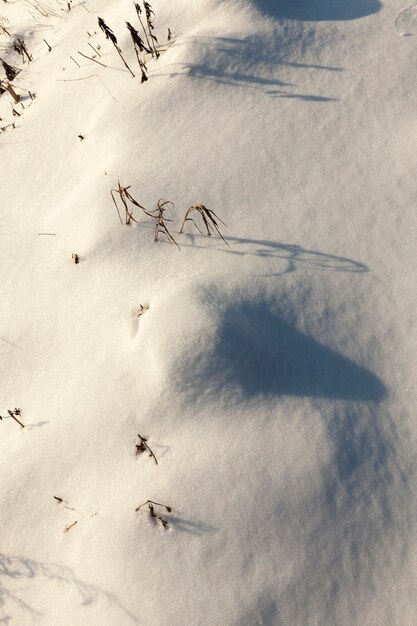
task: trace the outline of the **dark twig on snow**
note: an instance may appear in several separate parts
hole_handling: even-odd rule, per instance
[[[150,452],[149,453],[149,456],[153,458],[156,464],[158,465],[158,461],[154,453],[151,449],[147,442],[147,438],[143,437],[139,434],[138,433],[139,440],[140,438],[140,442],[139,444],[135,444],[136,450],[136,456],[146,451]]]
[[[141,71],[141,81],[142,83],[148,80],[146,73],[146,66],[145,61],[140,58],[140,52],[151,53],[150,49],[146,47],[143,41],[140,37],[139,34],[129,22],[126,22],[126,25],[131,35],[136,55]]]
[[[5,416],[0,416],[0,420],[11,418],[15,421],[23,428],[26,426],[16,417],[21,415],[21,409],[17,408],[13,409],[15,410],[8,410],[9,415]]]
[[[134,78],[136,76],[128,65],[124,58],[121,50],[117,43],[117,39],[113,32],[104,21],[102,18],[98,17],[98,23],[100,28],[108,39],[111,41],[123,62],[125,66],[129,71]]]
[[[172,510],[171,507],[149,500],[148,500],[137,507],[135,510],[138,511],[144,506],[148,506],[149,513],[152,518],[156,518],[159,522],[160,521],[163,527],[166,528],[168,527],[168,521],[160,516],[155,512],[155,507],[161,507],[165,509],[169,514]]]
[[[217,220],[226,227],[226,224],[212,211],[201,204],[196,204],[189,208],[186,213],[179,233],[182,233],[186,222],[188,221],[192,222],[198,231],[202,234],[204,234],[194,220],[190,215],[194,210],[200,215],[206,230],[206,235],[211,236],[215,230],[224,242],[228,245],[227,241],[223,237],[219,229]]]

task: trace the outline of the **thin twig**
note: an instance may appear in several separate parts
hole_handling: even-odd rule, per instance
[[[99,61],[93,58],[86,55],[79,51],[77,51],[81,56],[90,60],[106,68],[109,67]]]
[[[172,511],[172,508],[166,505],[160,503],[154,502],[156,501],[147,500],[147,501],[138,506],[135,510],[135,511],[139,511],[143,506],[151,504],[156,506],[160,506],[166,509],[168,513]]]
[[[153,459],[158,466],[158,461],[154,453],[149,446],[147,442],[147,439],[138,434],[138,436],[140,439],[140,444],[135,444],[136,446],[136,455],[143,452],[146,450],[150,451],[149,452],[149,456],[154,458]]]
[[[79,68],[81,67],[75,59],[70,55],[69,55],[70,57],[73,61]]]

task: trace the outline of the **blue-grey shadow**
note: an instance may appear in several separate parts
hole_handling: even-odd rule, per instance
[[[317,341],[283,319],[265,303],[254,303],[249,301],[232,305],[224,312],[211,361],[214,377],[216,371],[222,372],[222,379],[233,387],[238,387],[246,398],[259,395],[274,396],[290,396],[335,399],[354,401],[381,401],[387,396],[386,387],[378,377],[369,370]]]
[[[205,80],[238,88],[255,89],[273,97],[283,97],[287,94],[291,98],[305,101],[324,102],[338,101],[334,98],[315,94],[306,94],[289,91],[297,85],[281,80],[276,75],[281,66],[314,71],[326,71],[341,72],[344,68],[313,64],[299,63],[283,58],[278,49],[273,48],[266,50],[263,42],[257,36],[241,39],[226,37],[193,37],[176,43],[176,47],[185,46],[192,48],[203,48],[206,52],[204,62],[194,62],[172,63],[164,67],[166,71],[158,72],[153,78],[164,76],[173,78],[179,75],[185,75],[191,79]],[[242,72],[235,68],[241,66],[248,68],[248,61],[252,61],[251,65],[252,73]],[[265,64],[269,67],[269,75],[265,75]],[[261,65],[261,70],[258,75],[255,69]]]
[[[0,552],[0,624],[14,623],[13,610],[16,607],[24,611],[28,619],[27,623],[40,619],[45,616],[36,608],[22,598],[22,590],[13,591],[7,583],[14,580],[19,582],[42,579],[58,582],[62,587],[62,593],[77,592],[80,605],[87,605],[105,600],[109,605],[118,609],[120,613],[120,618],[123,624],[139,623],[139,619],[122,603],[116,595],[99,587],[76,578],[72,570],[66,566],[50,563],[37,561],[24,557],[7,555]]]
[[[243,255],[252,255],[269,258],[277,258],[285,260],[288,264],[285,273],[295,271],[298,266],[316,270],[336,272],[342,272],[365,273],[369,271],[369,267],[362,263],[349,258],[331,254],[321,251],[304,248],[300,245],[269,240],[261,240],[246,238],[241,238],[230,236],[225,236],[229,246],[225,251],[232,254]]]
[[[362,18],[377,12],[382,8],[382,3],[378,0],[272,0],[255,0],[256,5],[261,11],[278,19],[287,19],[307,21],[352,20]]]
[[[176,515],[164,515],[167,519],[170,526],[174,529],[180,532],[185,533],[196,535],[199,535],[216,532],[217,528],[211,526],[205,523],[198,520],[194,520],[190,519],[182,518]]]

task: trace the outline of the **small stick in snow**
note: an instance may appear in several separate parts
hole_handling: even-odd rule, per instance
[[[73,61],[79,68],[81,67],[75,59],[70,55],[69,55],[70,57]]]
[[[14,101],[16,104],[20,102],[20,96],[16,93],[14,89],[10,83],[4,83],[4,87],[9,93],[12,97]]]
[[[52,49],[48,42],[44,39],[43,40],[45,44],[46,44],[48,48],[48,51],[49,53]]]
[[[55,496],[52,497],[60,503],[64,502],[63,501],[63,499],[59,497]]]
[[[72,525],[67,526],[64,530],[64,532],[67,532],[73,527],[77,524],[77,521],[76,521],[71,524]]]
[[[78,254],[74,253],[72,255],[72,259],[74,260],[75,264],[78,264],[80,262],[80,258],[79,258]]]
[[[149,508],[151,508],[151,505],[160,506],[166,509],[167,512],[171,512],[172,510],[172,508],[166,505],[160,503],[154,502],[156,501],[147,500],[147,501],[138,506],[135,510],[135,511],[139,511],[143,506],[148,505]],[[152,509],[153,511],[153,506]]]
[[[149,308],[149,305],[144,306],[141,304],[138,306],[140,307],[137,312],[137,316],[138,318],[144,314]]]
[[[79,54],[85,58],[90,60],[106,68],[109,67],[104,64],[90,56],[86,55],[79,51],[77,51],[78,53]]]
[[[0,421],[4,419],[12,418],[15,421],[23,428],[26,426],[16,417],[21,415],[21,409],[17,408],[13,409],[15,410],[8,410],[9,415],[7,416],[1,416],[0,414]]]
[[[101,57],[101,55],[98,51],[93,45],[92,47],[92,44],[88,42],[88,44],[99,57]]]
[[[149,452],[149,456],[153,458],[156,464],[158,465],[158,462],[156,457],[154,453],[149,446],[147,442],[147,439],[138,434],[139,440],[140,438],[140,442],[139,444],[135,444],[136,448],[136,456],[147,450]]]

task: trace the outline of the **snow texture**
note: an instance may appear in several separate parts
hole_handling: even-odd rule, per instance
[[[1,361],[0,428],[1,488],[0,623],[9,626],[142,625],[157,626],[414,626],[417,612],[416,512],[416,265],[417,131],[416,2],[368,0],[153,0],[154,24],[161,56],[146,59],[148,81],[143,83],[125,21],[141,29],[131,0],[72,0],[9,1],[0,6],[0,57],[21,71],[11,83],[21,102],[5,91],[0,97],[0,257],[1,261],[0,344]],[[142,205],[152,212],[160,199],[173,201],[163,217],[180,250],[163,236],[154,242],[155,220],[130,204],[136,222],[121,224],[110,193],[120,184]],[[209,208],[225,223],[208,238],[198,212],[179,233],[186,210],[197,203]],[[98,16],[112,29],[133,77],[97,25]],[[22,60],[11,44],[23,37],[33,61]],[[146,438],[159,464],[146,452],[137,454],[138,434]],[[142,505],[148,499],[169,507],[154,505],[167,528]],[[24,428],[7,414],[17,408]]]

